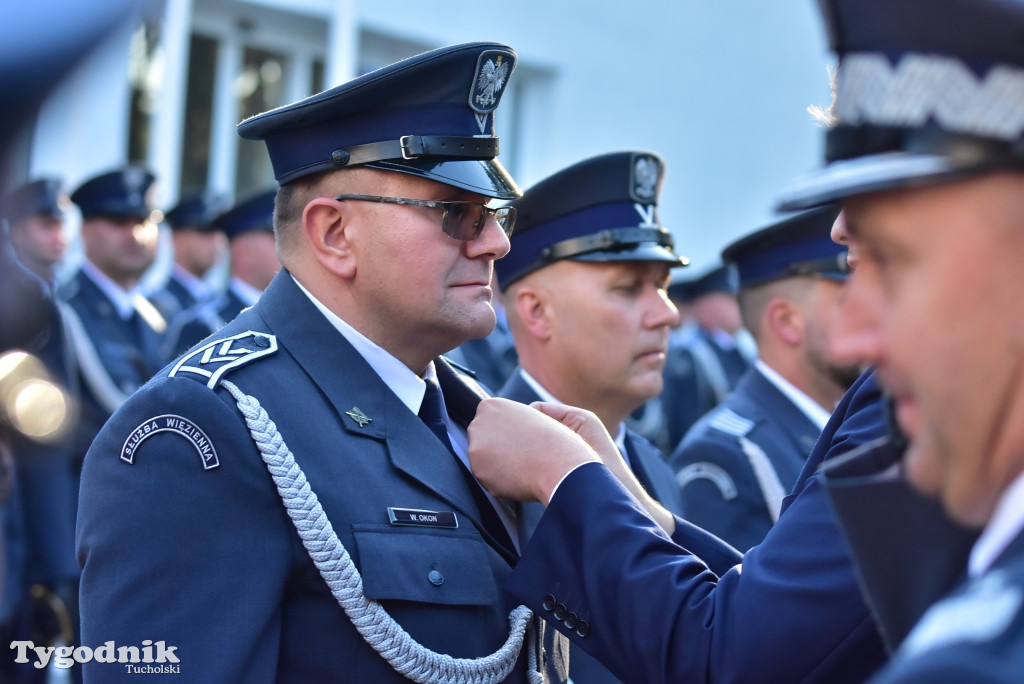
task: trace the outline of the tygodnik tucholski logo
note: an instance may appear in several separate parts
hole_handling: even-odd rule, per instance
[[[96,649],[85,646],[60,646],[36,647],[33,641],[11,641],[10,648],[16,650],[15,663],[30,663],[29,654],[34,655],[34,668],[43,669],[50,665],[60,669],[71,668],[75,663],[84,664],[94,660],[99,663],[114,663],[123,664],[128,673],[180,673],[179,659],[175,653],[177,647],[173,646],[167,647],[164,641],[143,640],[140,646],[116,646],[114,641],[108,641]]]

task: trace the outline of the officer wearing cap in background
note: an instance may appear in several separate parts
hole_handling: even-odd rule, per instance
[[[905,436],[830,469],[828,481],[865,584],[889,637],[897,643],[910,631],[877,682],[1019,681],[1024,668],[1024,442],[1022,435],[1024,344],[1020,300],[1024,239],[1024,2],[1003,0],[883,1],[831,0],[822,4],[832,50],[839,56],[834,122],[827,135],[827,166],[795,186],[783,201],[788,208],[840,200],[846,232],[860,259],[848,287],[833,349],[846,358],[872,363],[891,398],[895,422]],[[961,545],[957,534],[931,534],[918,497],[906,485],[940,503],[946,514],[978,536],[976,543]],[[934,603],[921,618],[922,594]]]
[[[278,190],[275,186],[247,196],[211,219],[211,228],[221,234],[226,235],[229,241],[231,278],[226,291],[210,299],[198,302],[171,320],[166,334],[165,354],[172,359],[235,318],[242,310],[255,304],[281,267],[276,250],[273,228],[274,200]]]
[[[0,430],[7,437],[13,456],[13,488],[4,485],[0,497],[10,496],[5,531],[18,546],[17,563],[8,576],[6,590],[13,599],[13,614],[0,617],[1,644],[28,638],[41,647],[73,644],[77,615],[76,599],[79,570],[74,555],[75,511],[78,483],[71,430],[74,420],[74,406],[70,402],[74,378],[61,322],[51,300],[43,312],[49,316],[44,327],[21,347],[20,352],[30,354],[15,362],[16,352],[6,358],[0,384],[0,394],[10,402],[19,383],[50,387],[54,401],[26,409],[24,416],[9,405],[3,407],[4,424]],[[10,268],[26,267],[52,297],[55,265],[62,260],[67,245],[63,231],[63,213],[67,200],[56,178],[40,178],[17,187],[1,201],[17,263]],[[8,657],[0,658],[0,677],[20,682],[45,681],[45,671],[14,667]]]
[[[512,48],[496,43],[471,43],[426,52],[239,124],[242,137],[265,140],[278,182],[274,231],[283,268],[254,306],[170,366],[132,398],[105,426],[85,460],[78,532],[84,643],[135,644],[150,638],[177,649],[181,674],[207,681],[419,681],[516,682],[565,680],[564,640],[504,595],[501,586],[518,557],[515,510],[482,490],[465,465],[466,426],[483,395],[471,378],[439,355],[495,326],[489,285],[494,261],[507,253],[515,211],[485,206],[492,198],[514,199],[520,191],[497,159],[494,114],[517,60]],[[104,681],[135,680],[124,664],[92,662],[85,671]]]
[[[743,550],[759,543],[778,517],[783,497],[789,493],[837,402],[859,375],[859,366],[838,364],[828,356],[828,339],[846,275],[846,249],[831,240],[830,233],[839,208],[831,206],[784,218],[724,248],[722,260],[735,266],[740,280],[738,297],[744,326],[757,342],[759,357],[724,401],[692,427],[671,458],[689,520]]]
[[[537,183],[513,203],[518,217],[510,254],[494,265],[521,364],[498,395],[527,404],[536,401],[561,402],[593,410],[613,437],[626,462],[647,491],[675,513],[682,515],[678,489],[662,452],[623,424],[633,409],[660,392],[669,330],[678,313],[665,294],[671,268],[688,262],[673,251],[671,234],[658,223],[657,203],[664,175],[664,162],[658,155],[643,151],[622,151],[585,159]],[[580,649],[572,649],[570,673],[574,682],[619,681]],[[526,532],[532,532],[544,509],[539,503],[524,504],[522,520]]]
[[[654,441],[668,454],[677,448],[684,435],[697,420],[724,400],[750,366],[757,352],[748,332],[743,328],[737,300],[738,280],[733,264],[721,264],[696,277],[674,279],[668,290],[670,298],[687,313],[671,337],[664,375],[665,390],[657,400],[661,420],[654,435],[643,429],[643,434],[657,437]],[[645,410],[644,417],[651,419]]]
[[[84,259],[80,268],[60,290],[62,316],[80,378],[82,405],[77,449],[79,458],[83,457],[94,436],[107,419],[133,392],[144,384],[165,362],[160,350],[166,322],[156,309],[138,290],[139,279],[154,260],[158,228],[151,220],[152,206],[148,197],[156,176],[141,166],[130,165],[89,178],[71,194],[71,201],[77,205],[82,215],[80,232],[84,250]]]
[[[63,223],[63,218],[67,197],[62,193],[60,180],[53,178],[41,178],[24,184],[11,191],[3,201],[3,214],[7,222],[11,243],[19,262],[53,288],[55,281],[54,267],[63,259],[67,246]]]
[[[164,221],[170,226],[174,259],[171,272],[165,284],[159,289],[149,294],[149,299],[168,323],[179,313],[198,304],[215,298],[216,294],[211,285],[204,279],[223,253],[225,246],[224,234],[214,225],[213,220],[225,207],[224,198],[207,191],[193,191],[183,195],[176,204],[164,214]]]

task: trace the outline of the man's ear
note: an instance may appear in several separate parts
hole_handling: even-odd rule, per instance
[[[552,333],[552,323],[550,319],[551,310],[545,289],[531,284],[522,284],[515,288],[513,305],[523,328],[532,336],[541,340],[546,340],[550,338]]]
[[[765,313],[765,322],[774,336],[788,346],[797,347],[803,342],[805,326],[803,311],[794,301],[780,297],[774,297],[768,304]]]
[[[344,203],[325,197],[319,197],[310,201],[305,207],[302,214],[302,230],[316,260],[329,271],[343,278],[352,278],[356,271],[355,257],[351,242],[351,227],[353,215]]]

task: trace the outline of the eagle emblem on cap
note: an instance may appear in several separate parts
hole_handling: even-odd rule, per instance
[[[516,63],[515,54],[509,51],[493,50],[485,50],[479,55],[474,73],[473,82],[469,92],[468,104],[477,114],[478,121],[483,132],[488,114],[496,109]]]
[[[645,203],[652,203],[656,200],[658,184],[661,172],[661,165],[656,159],[648,155],[640,155],[635,158],[632,171],[631,194],[635,200]]]

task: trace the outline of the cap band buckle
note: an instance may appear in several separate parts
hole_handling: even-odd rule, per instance
[[[386,160],[412,160],[422,157],[440,157],[473,160],[489,160],[499,156],[499,137],[430,136],[405,135],[397,140],[384,141],[353,146],[336,150],[331,154],[331,159],[337,166],[351,166]]]

